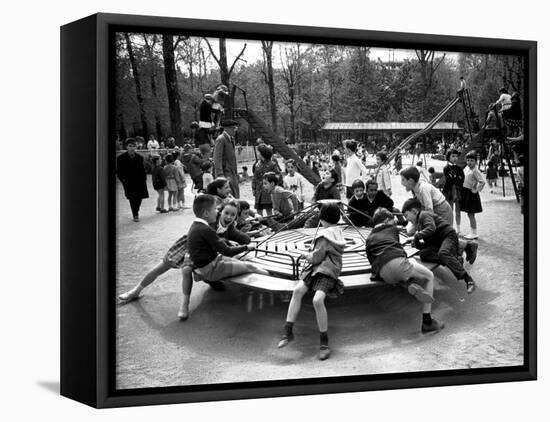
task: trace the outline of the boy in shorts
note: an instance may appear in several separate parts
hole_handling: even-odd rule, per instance
[[[193,211],[196,217],[189,230],[187,242],[190,258],[197,273],[209,282],[219,281],[225,278],[246,273],[255,273],[269,275],[268,271],[248,262],[239,260],[231,257],[248,250],[252,250],[253,246],[243,245],[231,247],[224,242],[210,225],[216,222],[217,216],[215,197],[205,194],[196,197],[193,204]]]
[[[367,256],[372,267],[373,278],[380,278],[385,282],[392,285],[399,284],[407,287],[408,292],[423,304],[423,312],[421,330],[422,334],[438,332],[444,326],[431,317],[431,304],[434,300],[433,295],[434,278],[433,273],[414,259],[409,259],[403,247],[400,242],[399,233],[393,213],[384,208],[378,208],[373,215],[374,227],[366,241],[366,248]]]

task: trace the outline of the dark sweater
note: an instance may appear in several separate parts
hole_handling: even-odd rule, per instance
[[[400,242],[399,237],[399,230],[395,225],[389,224],[385,224],[373,228],[366,241],[366,251],[368,259],[372,267],[372,273],[375,277],[379,277],[379,272],[386,263],[393,259],[401,257],[407,258],[407,255]]]
[[[430,211],[421,211],[418,216],[416,227],[416,233],[414,236],[415,247],[423,246],[419,242],[420,239],[424,240],[425,245],[435,246],[440,245],[445,238],[451,233],[455,231],[453,227],[439,216]]]
[[[448,199],[453,199],[452,194],[452,187],[455,186],[461,190],[464,183],[465,176],[462,168],[454,164],[448,163],[443,169],[444,179],[445,177],[445,183],[443,189],[444,196]]]
[[[223,239],[218,236],[215,230],[211,227],[199,222],[193,222],[188,233],[188,248],[191,259],[197,268],[204,267],[215,259],[218,253],[225,256],[233,256],[238,254],[247,250],[247,246],[241,246],[231,247],[226,244]]]
[[[314,193],[313,200],[315,202],[320,200],[329,199],[340,199],[340,194],[336,184],[331,185],[327,190],[322,183],[317,185]]]
[[[377,191],[372,203],[365,194],[362,199],[357,199],[354,195],[349,202],[349,206],[358,210],[372,217],[377,208],[381,207],[386,209],[391,212],[394,204],[393,200],[381,191]],[[372,222],[368,219],[355,211],[350,209],[349,216],[351,220],[355,225],[362,226],[372,226]]]
[[[153,188],[156,190],[162,189],[166,187],[166,180],[164,172],[162,167],[160,166],[155,166],[152,171],[152,180]]]

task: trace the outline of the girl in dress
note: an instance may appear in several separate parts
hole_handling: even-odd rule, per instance
[[[174,152],[174,166],[177,168],[179,175],[178,179],[176,180],[177,184],[176,207],[178,209],[182,209],[189,208],[185,206],[185,197],[184,190],[186,186],[184,169],[184,165],[180,160],[180,152]]]
[[[173,163],[174,163],[174,158],[172,154],[167,154],[165,158],[166,164],[164,168],[164,172],[166,181],[166,188],[168,192],[168,203],[169,211],[177,211],[177,203],[178,183],[182,184],[181,183],[181,174]]]
[[[477,228],[477,224],[475,214],[483,212],[479,193],[483,188],[485,184],[485,180],[482,174],[476,164],[476,154],[472,151],[466,155],[466,165],[464,172],[465,176],[463,194],[460,204],[461,211],[466,212],[470,221],[471,233],[465,236],[466,239],[478,239]]]
[[[317,322],[320,333],[320,345],[319,360],[329,359],[330,351],[328,343],[328,322],[327,311],[324,303],[326,296],[337,297],[343,293],[344,289],[343,283],[338,279],[342,268],[342,256],[346,243],[341,229],[337,224],[340,218],[340,209],[337,204],[331,203],[321,205],[320,214],[322,228],[314,242],[313,252],[301,254],[309,265],[304,270],[298,284],[295,288],[289,306],[283,336],[278,344],[279,348],[284,347],[294,339],[293,326],[300,310],[302,298],[309,290],[314,292],[313,301]]]

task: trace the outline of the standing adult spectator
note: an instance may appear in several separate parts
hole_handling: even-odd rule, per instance
[[[347,165],[345,169],[345,176],[346,196],[349,200],[353,194],[352,184],[355,180],[360,179],[364,179],[368,173],[367,169],[356,154],[357,148],[357,142],[353,140],[345,140],[344,143],[345,152],[347,159]]]
[[[254,170],[252,184],[252,189],[255,199],[255,209],[261,214],[263,214],[262,210],[266,210],[267,215],[272,215],[272,204],[271,195],[263,189],[263,177],[266,173],[271,172],[275,173],[276,175],[280,177],[280,170],[278,165],[272,160],[273,152],[272,147],[262,144],[257,147],[258,152],[260,155],[260,159],[256,164]]]
[[[146,176],[143,157],[136,153],[136,141],[133,137],[126,140],[126,152],[120,155],[117,159],[117,175],[123,186],[126,198],[129,200],[134,222],[139,222],[139,210],[141,205],[142,199],[149,197],[146,182]]]
[[[235,135],[239,124],[234,120],[227,119],[221,122],[221,125],[224,130],[220,136],[215,140],[214,152],[213,156],[215,177],[224,177],[229,181],[233,197],[238,199],[240,195],[238,180],[238,173],[235,149]]]

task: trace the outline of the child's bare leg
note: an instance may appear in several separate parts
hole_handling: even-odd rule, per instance
[[[327,311],[325,305],[325,299],[326,295],[325,292],[319,290],[315,292],[313,299],[313,305],[315,310],[318,327],[320,332],[326,332],[328,328],[328,320]]]
[[[301,279],[298,285],[294,289],[287,313],[286,321],[294,323],[299,313],[301,306],[301,302],[303,297],[307,292],[308,288]]]
[[[455,214],[455,219],[457,228],[457,232],[460,232],[461,219],[461,215],[460,206],[459,202],[455,201],[453,202],[454,206]]]
[[[263,275],[269,275],[269,271],[252,263],[248,262],[247,263],[248,270],[247,272],[255,273]]]
[[[475,216],[475,213],[468,213],[468,217],[470,221],[470,226],[473,230],[477,230],[477,224]]]
[[[139,295],[142,290],[156,280],[159,276],[163,274],[172,268],[171,265],[163,261],[159,262],[152,270],[148,272],[142,280],[135,286],[130,290],[120,295],[119,294],[119,299],[125,301],[130,301],[136,299]]]
[[[411,261],[413,268],[412,276],[413,281],[409,286],[408,291],[420,301],[424,304],[424,309],[428,309],[428,314],[431,310],[431,304],[433,301],[434,277],[432,272],[422,265],[412,260]],[[429,308],[425,305],[430,305]]]
[[[172,210],[173,208],[173,191],[169,191],[168,194],[168,206],[169,210]]]
[[[301,279],[295,288],[294,288],[291,300],[288,308],[286,320],[284,328],[284,332],[282,337],[278,344],[279,348],[286,346],[294,338],[293,331],[293,326],[296,319],[299,313],[301,306],[301,302],[303,297],[308,289],[304,282]]]
[[[477,234],[477,224],[475,216],[475,213],[468,213],[468,217],[470,221],[471,233],[467,236],[465,237],[468,239],[475,239],[478,237]]]
[[[181,321],[185,321],[189,316],[189,308],[190,296],[192,288],[193,281],[192,274],[192,268],[188,266],[182,267],[182,300],[177,316]]]

